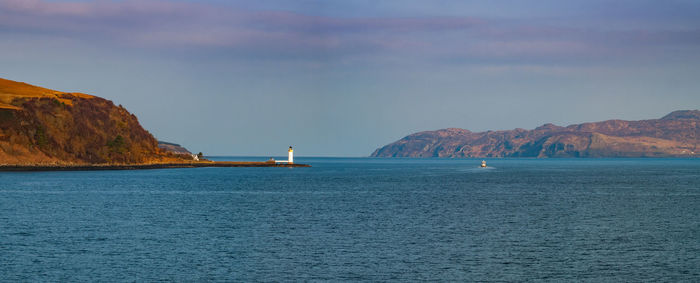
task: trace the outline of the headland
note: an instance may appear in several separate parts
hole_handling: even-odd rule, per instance
[[[158,141],[153,135],[141,126],[136,116],[129,112],[122,105],[115,105],[112,101],[84,93],[57,91],[24,83],[0,78],[0,171],[55,171],[78,170],[119,170],[218,167],[310,167],[309,165],[293,163],[291,146],[288,161],[244,162],[210,161],[202,158],[203,153],[194,154],[177,144]]]

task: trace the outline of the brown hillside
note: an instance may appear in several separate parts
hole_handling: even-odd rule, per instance
[[[506,131],[492,131],[476,133],[461,129],[446,129],[416,133],[378,149],[371,155],[375,157],[700,157],[697,146],[700,133],[700,111],[696,110],[675,111],[659,119],[636,121],[610,120],[601,122],[580,124],[564,127],[547,124],[532,130],[517,129]]]
[[[17,164],[21,165],[44,164],[137,164],[179,161],[181,157],[166,153],[158,148],[156,139],[148,132],[141,127],[136,117],[121,106],[115,106],[111,101],[87,94],[62,92],[4,79],[0,79],[0,164]]]

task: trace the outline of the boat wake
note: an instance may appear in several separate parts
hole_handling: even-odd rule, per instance
[[[481,172],[487,172],[498,169],[495,167],[488,166],[490,167],[475,167],[471,168],[461,169],[458,171],[467,172],[472,172],[476,173]]]

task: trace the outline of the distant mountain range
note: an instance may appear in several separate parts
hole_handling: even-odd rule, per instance
[[[635,121],[613,120],[572,125],[565,127],[550,124],[546,124],[533,130],[518,129],[502,131],[472,132],[464,129],[452,128],[415,133],[378,149],[370,156],[375,157],[536,157],[540,158],[553,157],[700,157],[697,146],[700,132],[700,110],[684,110],[673,112],[659,119]]]

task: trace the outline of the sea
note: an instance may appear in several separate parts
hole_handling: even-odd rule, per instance
[[[599,282],[700,281],[700,159],[486,159],[488,167],[480,169],[481,159],[308,158],[298,157],[294,161],[313,165],[309,168],[207,168],[116,171],[36,172],[0,172],[0,282],[151,281],[199,282],[208,281],[587,281]],[[256,160],[250,157],[214,157],[215,160]]]

